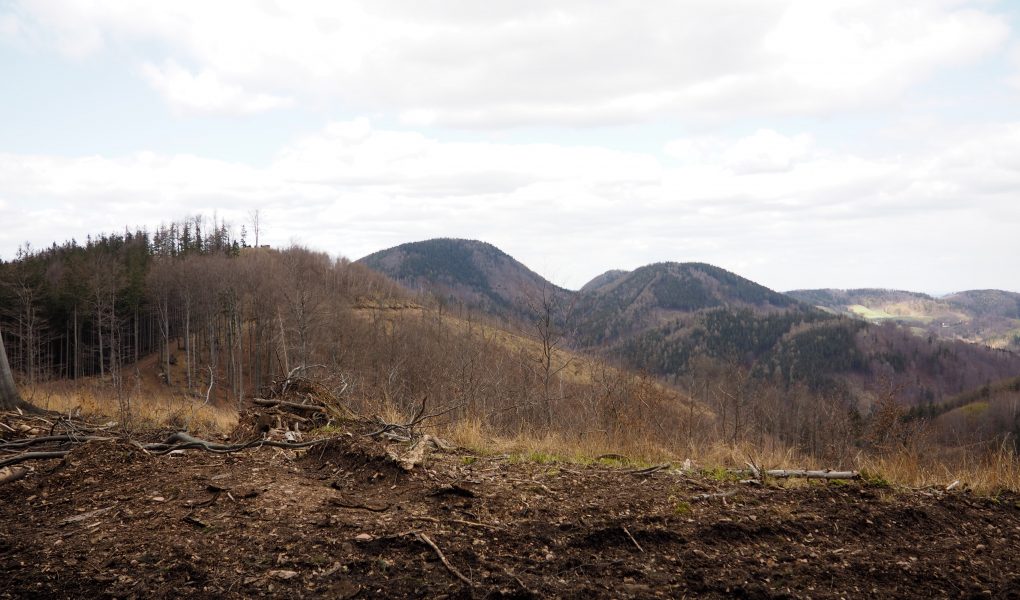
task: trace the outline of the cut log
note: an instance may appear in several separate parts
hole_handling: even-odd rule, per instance
[[[737,475],[750,475],[756,478],[742,483],[760,481],[761,475],[778,479],[789,478],[821,479],[842,480],[856,479],[860,477],[859,471],[838,471],[826,469],[820,470],[786,469],[775,469],[755,472],[749,469],[731,469],[727,472]]]

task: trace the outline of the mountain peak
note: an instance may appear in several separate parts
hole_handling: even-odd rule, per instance
[[[581,287],[580,292],[585,293],[592,292],[609,285],[627,275],[630,271],[615,269],[609,270],[595,277]]]
[[[452,299],[467,305],[504,316],[519,316],[529,312],[527,308],[537,295],[550,292],[556,295],[568,295],[568,291],[556,286],[492,244],[477,240],[449,238],[436,238],[423,241],[407,243],[371,254],[357,261],[374,270],[382,272],[406,287],[415,290],[427,290],[441,298]]]

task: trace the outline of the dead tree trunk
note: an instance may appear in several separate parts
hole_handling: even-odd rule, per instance
[[[3,341],[2,334],[0,334],[0,410],[13,410],[23,404],[14,382],[13,375],[7,357]]]

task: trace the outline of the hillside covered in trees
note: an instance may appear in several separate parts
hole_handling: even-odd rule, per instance
[[[394,280],[412,292],[425,293],[445,303],[452,303],[510,321],[534,318],[539,311],[543,293],[558,305],[569,302],[570,292],[556,286],[495,246],[482,241],[440,238],[404,244],[368,255],[357,262]]]
[[[542,335],[529,325],[508,332],[475,315],[422,308],[402,286],[362,265],[299,247],[280,249],[250,247],[224,224],[209,226],[199,217],[147,231],[110,235],[23,253],[14,261],[0,264],[0,322],[13,368],[26,388],[56,380],[104,381],[119,402],[120,419],[131,420],[145,358],[151,356],[162,386],[171,394],[183,393],[198,403],[244,409],[248,401],[295,375],[313,380],[318,389],[353,410],[372,412],[413,411],[425,397],[457,422],[474,423],[492,432],[515,434],[524,431],[597,431],[600,439],[636,439],[642,430],[653,443],[672,444],[698,419],[707,418],[705,409],[691,409],[681,395],[648,379],[616,369],[598,359],[566,353],[551,327]],[[653,422],[639,416],[650,410],[673,426],[668,434],[652,431]]]
[[[0,264],[0,323],[6,336],[11,365],[31,383],[41,378],[76,378],[111,375],[119,382],[124,366],[151,352],[159,352],[164,366],[181,359],[186,365],[187,389],[199,389],[201,380],[208,382],[211,371],[236,399],[268,382],[281,367],[308,362],[308,335],[318,316],[313,303],[322,303],[327,294],[350,303],[359,296],[400,296],[400,290],[391,282],[360,267],[297,247],[281,251],[249,247],[244,239],[235,238],[225,223],[207,223],[200,217],[158,228],[155,232],[137,231],[88,238],[82,245],[74,240],[37,251],[23,250],[14,261]],[[271,344],[289,336],[297,339],[296,357]]]
[[[491,315],[512,314],[525,321],[550,320],[572,348],[606,356],[623,365],[658,375],[674,383],[696,376],[707,360],[748,371],[758,385],[805,386],[815,394],[834,395],[866,412],[886,387],[895,388],[900,401],[909,406],[936,404],[965,391],[1020,372],[1020,354],[950,339],[901,326],[891,319],[870,324],[848,312],[831,310],[832,294],[825,291],[781,294],[721,268],[701,263],[657,263],[629,271],[607,271],[575,292],[557,288],[491,245],[469,240],[430,240],[378,252],[360,262],[412,285],[409,291],[434,293],[448,303],[458,302]],[[903,293],[895,297],[900,301],[929,302],[931,298]]]

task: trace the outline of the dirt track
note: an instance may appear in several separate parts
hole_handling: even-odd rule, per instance
[[[383,446],[356,436],[299,454],[289,450],[261,449],[227,456],[190,451],[183,455],[154,457],[119,442],[93,442],[76,449],[66,460],[38,464],[36,474],[0,488],[0,597],[373,597],[832,597],[1020,597],[1020,505],[1016,496],[992,499],[932,490],[905,492],[857,484],[811,484],[794,488],[762,487],[662,471],[644,477],[608,467],[513,464],[505,458],[476,458],[458,454],[433,455],[426,467],[408,475],[387,458]],[[430,540],[453,568],[445,567]]]

